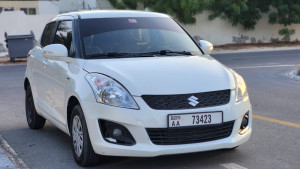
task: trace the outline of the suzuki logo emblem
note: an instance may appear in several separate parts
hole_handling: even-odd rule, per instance
[[[198,98],[194,96],[192,96],[188,98],[188,101],[190,101],[189,104],[195,107],[199,102],[198,101],[197,102]]]

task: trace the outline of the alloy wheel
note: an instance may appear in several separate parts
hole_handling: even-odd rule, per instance
[[[83,149],[83,133],[82,126],[79,116],[76,115],[73,119],[72,128],[73,144],[76,156],[79,157],[81,156]]]
[[[26,112],[27,116],[27,121],[29,125],[32,121],[33,111],[34,111],[33,106],[34,106],[33,103],[33,99],[31,95],[30,94],[27,98],[27,103],[26,108],[27,108]]]

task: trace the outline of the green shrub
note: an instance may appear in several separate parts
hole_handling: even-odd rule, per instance
[[[295,35],[295,30],[293,29],[289,29],[285,27],[285,28],[280,29],[278,32],[279,35],[283,36],[282,41],[287,42],[291,41],[290,40],[290,35],[291,37],[294,33]]]

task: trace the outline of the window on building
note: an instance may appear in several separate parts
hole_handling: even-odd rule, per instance
[[[4,8],[4,11],[14,11],[14,10],[13,6],[12,8]]]
[[[25,14],[30,15],[36,15],[36,8],[20,8],[21,11],[24,11]]]
[[[31,15],[36,15],[36,9],[34,8],[28,8],[28,14]]]

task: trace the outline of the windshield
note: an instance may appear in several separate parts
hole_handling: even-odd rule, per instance
[[[86,19],[80,20],[80,34],[85,58],[91,58],[124,57],[155,56],[167,56],[190,55],[202,54],[199,48],[178,24],[170,18],[154,17],[138,17],[134,18],[108,18]]]

